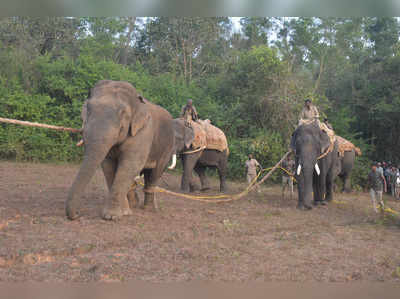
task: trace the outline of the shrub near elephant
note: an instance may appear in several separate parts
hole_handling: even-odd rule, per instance
[[[201,184],[201,190],[209,189],[209,182],[205,174],[206,168],[210,167],[218,170],[220,182],[220,191],[223,192],[227,191],[226,181],[229,151],[225,134],[221,130],[205,121],[193,122],[191,127],[186,126],[183,119],[179,118],[173,120],[173,124],[175,135],[175,152],[181,156],[183,167],[183,172],[181,182],[181,190],[186,192],[194,190],[193,175],[193,170],[198,174]],[[210,142],[211,135],[218,136]],[[202,126],[207,128],[207,130],[202,130]]]
[[[172,117],[165,109],[146,100],[140,95],[132,85],[126,82],[112,81],[100,81],[94,87],[89,98],[85,103],[82,116],[84,121],[83,134],[83,139],[85,147],[83,161],[76,177],[70,189],[66,203],[66,213],[68,218],[72,220],[80,216],[78,210],[82,192],[93,176],[97,167],[101,165],[109,190],[109,194],[106,198],[102,212],[102,217],[107,220],[117,219],[122,216],[131,214],[130,206],[126,194],[131,193],[128,197],[132,199],[133,193],[129,192],[135,177],[142,173],[145,181],[144,193],[145,191],[144,205],[152,204],[153,208],[157,208],[154,193],[154,188],[168,164],[174,149],[174,131],[172,125]]]
[[[311,122],[313,123],[300,125],[293,134],[291,141],[291,147],[295,154],[295,161],[296,179],[298,183],[298,208],[307,210],[312,208],[312,200],[315,205],[322,204],[333,199],[333,187],[334,179],[337,173],[338,146],[337,141],[331,140],[327,133],[321,130],[317,121]]]

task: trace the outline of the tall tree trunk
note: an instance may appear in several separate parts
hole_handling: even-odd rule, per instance
[[[184,77],[186,83],[187,81],[187,60],[186,53],[185,42],[183,38],[182,41],[182,48],[183,56],[184,72]]]
[[[120,63],[123,65],[127,65],[128,55],[130,45],[132,41],[132,34],[134,30],[136,21],[136,17],[128,17],[129,23],[129,27],[127,35],[127,39],[124,47],[121,52],[122,52],[121,54]]]
[[[318,78],[317,78],[314,88],[314,93],[316,93],[319,88],[322,75],[323,71],[324,71],[324,67],[325,55],[324,55],[321,57],[320,64]]]

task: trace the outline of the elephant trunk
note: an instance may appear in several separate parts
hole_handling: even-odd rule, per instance
[[[85,152],[82,164],[76,177],[69,191],[69,192],[66,204],[66,213],[67,217],[71,220],[75,219],[79,217],[78,211],[77,211],[79,204],[79,197],[82,193],[87,185],[90,181],[94,174],[96,170],[101,164],[115,142],[112,138],[104,138],[104,134],[103,137],[97,138],[86,138],[88,141],[85,140]],[[97,140],[94,143],[93,140]]]
[[[300,175],[298,175],[298,187],[299,199],[299,203],[303,204],[307,208],[311,207],[311,203],[313,198],[313,177],[314,167],[307,165],[302,165]]]

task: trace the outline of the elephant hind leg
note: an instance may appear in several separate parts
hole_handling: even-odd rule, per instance
[[[210,185],[208,180],[205,174],[205,172],[206,168],[203,166],[196,165],[194,169],[195,171],[198,175],[200,179],[201,185],[201,191],[209,190],[210,189]]]

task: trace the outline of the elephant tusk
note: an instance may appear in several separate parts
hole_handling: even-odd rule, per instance
[[[300,175],[301,171],[301,167],[302,169],[301,164],[299,164],[297,170],[297,175]]]
[[[315,167],[315,169],[317,173],[317,175],[320,175],[320,170],[318,165],[316,162]]]
[[[172,158],[173,158],[173,159],[172,163],[170,167],[167,168],[169,169],[174,169],[176,165],[177,157],[176,159],[176,154],[174,154]]]
[[[82,139],[75,145],[79,147],[83,145],[84,143],[83,139]]]
[[[135,181],[140,179],[144,176],[142,175],[137,176],[135,177]]]

